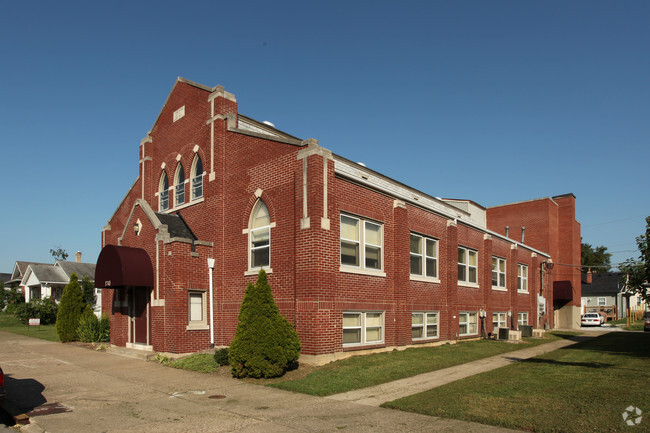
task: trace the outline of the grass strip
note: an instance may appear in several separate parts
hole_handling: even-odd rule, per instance
[[[386,407],[440,417],[457,419],[534,432],[621,432],[629,428],[622,416],[627,407],[639,407],[646,415],[650,410],[650,334],[625,332],[613,332],[578,344],[458,381],[418,394],[383,404]],[[638,431],[650,431],[650,419],[644,415]]]
[[[38,338],[49,341],[58,342],[59,340],[54,324],[47,325],[31,326],[23,324],[12,314],[4,312],[0,312],[0,330],[30,337]]]
[[[357,356],[330,363],[300,379],[277,382],[267,385],[286,390],[320,396],[326,396],[376,385],[441,369],[500,354],[546,343],[571,335],[570,333],[547,334],[545,339],[526,339],[521,345],[498,341],[483,340],[469,341],[432,347],[413,348],[369,355]]]

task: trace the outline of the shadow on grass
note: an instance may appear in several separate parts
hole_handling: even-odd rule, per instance
[[[521,359],[513,357],[507,359],[515,360],[523,363],[542,364],[548,364],[564,366],[571,366],[592,368],[596,368],[596,369],[613,367],[614,364],[603,363],[597,362],[567,362],[550,359],[534,358],[525,359]]]
[[[612,332],[597,337],[581,336],[573,336],[568,338],[578,343],[559,350],[580,350],[595,351],[614,354],[621,354],[637,358],[650,359],[650,333],[632,332]]]

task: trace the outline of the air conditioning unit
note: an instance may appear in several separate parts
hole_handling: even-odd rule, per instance
[[[509,338],[509,333],[510,329],[508,328],[498,328],[498,339],[501,340],[508,340]]]

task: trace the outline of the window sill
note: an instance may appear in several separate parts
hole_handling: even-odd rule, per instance
[[[508,290],[505,288],[494,286],[492,286],[492,290],[495,291],[507,292]]]
[[[189,324],[188,326],[187,324],[186,330],[208,330],[209,328],[210,327],[206,324]]]
[[[196,204],[201,203],[205,200],[203,196],[199,198],[175,207],[160,211],[159,209],[159,212],[164,213],[170,213],[178,211]]]
[[[439,279],[435,277],[429,277],[414,275],[410,275],[410,279],[411,281],[415,281],[433,283],[440,283]]]
[[[368,349],[381,348],[385,346],[384,342],[382,341],[383,342],[361,343],[351,344],[347,344],[342,346],[344,351],[348,351],[364,349]]]
[[[424,343],[432,341],[439,340],[439,337],[437,336],[435,337],[430,337],[424,338],[412,339],[412,342],[413,344]]]
[[[345,266],[340,266],[339,272],[348,273],[380,277],[386,277],[386,273],[381,271],[376,271],[358,268],[347,267]]]
[[[457,284],[460,288],[461,286],[464,287],[480,289],[480,285],[475,283],[471,283],[462,281],[458,281],[458,284]]]
[[[529,294],[529,291],[517,290],[517,293],[520,294]]]
[[[250,269],[247,271],[245,271],[244,276],[254,276],[258,275],[260,270],[263,269],[267,275],[273,273],[273,272],[272,268],[255,268],[257,269]]]

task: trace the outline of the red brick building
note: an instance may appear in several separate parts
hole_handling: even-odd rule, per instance
[[[184,353],[229,344],[235,332],[240,304],[248,281],[255,281],[260,267],[266,270],[278,307],[299,332],[304,361],[323,362],[353,353],[479,337],[492,332],[495,326],[516,329],[523,324],[535,327],[553,326],[553,296],[546,264],[562,256],[564,247],[555,240],[547,245],[516,241],[488,222],[492,211],[467,200],[442,200],[416,190],[320,147],[315,139],[302,140],[240,114],[235,97],[220,86],[211,88],[179,78],[150,132],[141,142],[139,156],[140,174],[102,232],[102,250],[97,263],[96,284],[103,289],[103,309],[111,314],[111,343],[161,352]],[[539,214],[549,230],[562,231],[564,220]],[[547,307],[540,313],[540,290]]]

